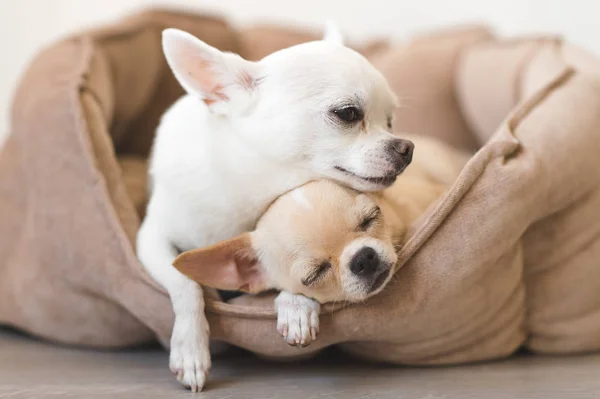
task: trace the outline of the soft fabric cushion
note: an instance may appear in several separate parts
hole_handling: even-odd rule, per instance
[[[479,148],[451,190],[411,228],[409,241],[399,254],[399,269],[389,287],[363,305],[324,305],[319,338],[302,351],[286,345],[276,331],[272,295],[242,296],[225,304],[209,294],[207,309],[213,337],[271,358],[305,358],[332,344],[361,357],[403,364],[448,364],[504,357],[523,345],[539,353],[570,353],[600,348],[600,297],[595,282],[599,280],[600,234],[600,161],[597,156],[600,149],[600,65],[585,52],[552,38],[498,41],[486,29],[474,27],[436,33],[402,44],[387,45],[385,41],[359,47],[387,77],[404,106],[396,112],[395,130],[433,135],[461,148]],[[168,295],[149,278],[135,257],[135,237],[145,204],[145,163],[158,119],[166,107],[182,93],[168,69],[160,51],[160,30],[168,26],[186,29],[214,46],[257,59],[281,47],[311,39],[318,34],[265,27],[236,31],[219,18],[155,11],[134,16],[113,26],[73,36],[40,53],[24,75],[12,105],[12,133],[0,158],[0,321],[41,337],[64,343],[100,347],[124,347],[157,339],[168,344],[173,318]]]

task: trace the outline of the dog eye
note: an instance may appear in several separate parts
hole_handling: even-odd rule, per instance
[[[347,123],[351,123],[359,121],[363,119],[362,111],[357,108],[353,106],[349,106],[347,107],[335,110],[332,112],[341,120]]]
[[[392,119],[390,116],[387,120],[387,125],[388,129],[392,130]]]
[[[332,265],[329,260],[322,262],[315,268],[304,278],[301,281],[303,285],[307,286],[311,286],[317,283],[325,274],[330,268],[331,270]]]
[[[376,220],[380,217],[381,213],[380,207],[376,207],[363,217],[363,218],[359,226],[359,230],[362,231],[367,231]]]

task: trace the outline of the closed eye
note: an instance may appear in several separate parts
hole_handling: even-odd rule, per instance
[[[375,207],[363,216],[359,225],[358,228],[359,231],[367,231],[373,224],[373,223],[377,221],[381,215],[381,211],[379,207]]]
[[[302,284],[309,287],[313,285],[323,278],[324,275],[330,270],[332,266],[329,261],[324,261],[315,268],[305,277],[301,280]]]

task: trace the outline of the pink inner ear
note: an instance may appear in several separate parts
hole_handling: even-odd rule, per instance
[[[190,59],[185,62],[188,72],[189,77],[192,79],[192,84],[197,85],[200,92],[205,96],[204,100],[207,104],[211,104],[217,101],[224,101],[229,100],[223,90],[223,86],[218,83],[218,78],[215,73],[211,69],[211,65],[208,61],[195,57],[189,56]]]
[[[229,97],[223,92],[223,88],[221,85],[217,85],[216,87],[215,85],[214,91],[210,94],[214,97],[212,98],[207,98],[202,100],[206,103],[204,104],[210,105],[218,101],[228,101]]]
[[[250,73],[246,71],[242,71],[237,80],[237,83],[245,89],[249,91],[251,91],[255,88],[257,83]]]
[[[253,293],[263,290],[265,285],[263,274],[256,260],[251,260],[240,257],[235,260],[229,260],[225,263],[220,265],[204,265],[205,267],[200,266],[196,271],[204,271],[200,274],[195,274],[195,280],[204,285],[219,289],[248,292]]]
[[[256,293],[265,289],[265,285],[264,276],[257,260],[240,260],[236,261],[240,284],[236,290],[252,293]]]
[[[214,70],[216,65],[214,61],[210,59],[210,55],[202,53],[196,48],[190,45],[179,44],[173,53],[172,59],[174,71],[181,83],[188,91],[190,90],[200,95],[208,105],[217,101],[224,101],[228,99],[223,90],[223,86],[219,81],[219,76]]]
[[[186,65],[189,69],[189,73],[194,80],[203,90],[208,93],[212,93],[215,89],[216,85],[216,80],[214,74],[209,70],[210,66],[208,62],[201,60],[195,60],[191,59],[186,62]]]
[[[175,260],[174,265],[178,270],[193,280],[203,285],[219,289],[230,290],[237,290],[254,293],[265,289],[266,285],[264,274],[253,250],[248,235],[243,236],[221,243],[209,248],[193,250],[182,254]]]

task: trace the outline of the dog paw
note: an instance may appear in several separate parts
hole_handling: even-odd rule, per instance
[[[193,392],[198,392],[202,390],[206,382],[211,365],[207,324],[205,328],[201,324],[196,326],[184,320],[176,320],[171,339],[170,364],[170,369],[180,383]]]
[[[275,306],[278,314],[277,323],[277,329],[288,345],[304,347],[309,345],[316,337],[319,331],[319,321],[320,303],[301,295],[292,294],[287,292],[281,292],[275,300]]]

